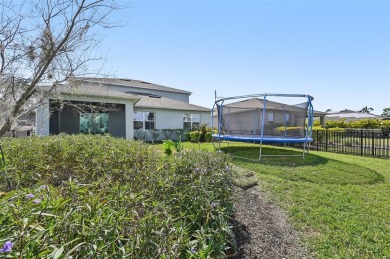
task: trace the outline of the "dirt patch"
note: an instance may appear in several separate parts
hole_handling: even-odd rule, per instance
[[[288,222],[286,214],[279,208],[265,199],[265,193],[256,186],[246,190],[236,186],[235,195],[235,207],[236,211],[234,217],[234,230],[237,241],[237,256],[231,257],[236,259],[243,258],[247,259],[262,258],[310,258],[308,251],[300,242],[298,234]]]

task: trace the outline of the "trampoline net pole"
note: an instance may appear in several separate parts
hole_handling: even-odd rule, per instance
[[[260,145],[259,156],[259,160],[261,160],[262,152],[262,145],[264,133],[265,116],[266,112],[266,95],[264,95],[263,103],[262,120],[261,130]]]
[[[214,113],[213,118],[218,118],[218,134],[212,134],[219,141],[218,146],[220,149],[223,145],[220,141],[225,140],[230,148],[230,141],[249,142],[255,145],[259,142],[259,150],[258,161],[267,156],[281,156],[276,154],[269,154],[263,153],[262,148],[263,143],[277,143],[278,146],[283,146],[288,147],[292,143],[298,143],[302,149],[302,155],[296,152],[294,156],[300,156],[305,157],[305,153],[309,151],[312,139],[313,107],[311,102],[313,98],[309,95],[275,94],[261,94],[221,98],[216,101],[216,110],[212,109]],[[296,99],[291,99],[286,102],[280,101],[277,99],[284,97],[303,97],[307,100],[296,102]],[[306,124],[306,118],[308,119]]]

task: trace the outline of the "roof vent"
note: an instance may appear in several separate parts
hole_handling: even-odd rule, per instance
[[[130,82],[133,80],[129,79],[120,79],[121,81],[125,81]]]
[[[143,81],[140,81],[140,83],[147,84],[151,84],[151,83]]]

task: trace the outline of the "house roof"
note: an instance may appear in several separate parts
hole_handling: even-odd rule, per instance
[[[113,89],[106,84],[96,84],[92,82],[86,81],[81,84],[76,84],[76,86],[64,85],[59,85],[55,88],[51,94],[54,96],[62,95],[80,97],[84,97],[89,96],[98,97],[115,98],[129,100],[133,100],[137,101],[134,107],[145,108],[155,108],[176,110],[195,111],[210,112],[211,109],[196,105],[164,97],[153,95],[138,94],[126,92],[121,91]],[[41,88],[46,91],[51,87],[49,86],[45,86]]]
[[[143,89],[147,89],[163,91],[168,92],[182,93],[186,94],[191,95],[191,92],[183,90],[165,86],[148,82],[139,80],[132,79],[116,78],[95,78],[79,77],[75,79],[78,79],[87,82],[102,84],[116,85],[121,86],[134,87]]]
[[[340,112],[342,113],[338,113],[326,114],[326,118],[330,119],[331,118],[348,118],[365,119],[370,119],[381,118],[380,116],[372,114],[365,113],[359,112],[351,112],[345,113],[347,112]]]
[[[164,109],[181,110],[196,111],[209,112],[212,110],[211,109],[200,106],[195,105],[184,102],[179,101],[164,97],[158,97],[142,96],[140,101],[135,104],[136,109],[137,108],[159,108]]]
[[[98,97],[115,98],[129,100],[134,100],[138,101],[142,98],[136,95],[115,90],[108,87],[104,85],[86,84],[81,84],[76,86],[64,85],[59,85],[53,89],[52,95],[61,95],[83,97],[91,96],[94,97]],[[45,86],[44,85],[45,91],[51,87]]]
[[[257,98],[253,98],[249,99],[223,105],[225,106],[233,108],[252,109],[252,108],[263,109],[264,105],[263,103],[263,99]],[[285,106],[299,108],[303,108],[298,106],[299,104],[294,105],[290,105],[272,101],[267,100],[266,103],[266,108],[269,109],[281,109],[281,107]],[[318,111],[314,110],[313,112],[314,116],[322,116],[326,114],[325,112]]]
[[[328,115],[331,114],[335,114],[350,113],[358,113],[358,111],[346,109],[339,111],[330,111],[326,114]]]

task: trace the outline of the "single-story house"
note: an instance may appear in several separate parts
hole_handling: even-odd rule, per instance
[[[73,134],[82,133],[107,133],[113,136],[133,139],[141,130],[146,132],[156,129],[190,129],[204,124],[209,125],[211,120],[211,109],[188,103],[191,92],[138,80],[111,78],[76,78],[76,83],[57,86],[51,95],[49,95],[36,112],[36,134],[45,136],[63,133]],[[163,139],[162,135],[157,139]],[[148,139],[152,138],[149,133]]]
[[[365,113],[358,111],[350,110],[347,109],[336,112],[330,112],[326,113],[325,119],[328,120],[334,120],[336,121],[344,119],[346,122],[353,121],[357,121],[363,119],[380,119],[383,117],[373,114]]]
[[[223,105],[222,124],[222,131],[226,134],[244,134],[242,135],[253,134],[257,135],[261,133],[264,104],[264,100],[259,98],[252,98]],[[291,127],[301,127],[302,135],[304,130],[304,125],[306,117],[306,113],[308,108],[308,103],[304,103],[295,105],[290,105],[268,100],[267,99],[265,107],[266,107],[264,121],[264,135],[271,135],[275,134],[275,129],[280,126]],[[213,115],[213,125],[217,126],[217,114],[219,113],[214,110]]]

